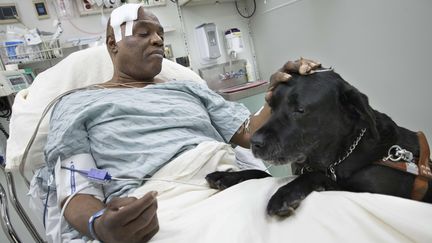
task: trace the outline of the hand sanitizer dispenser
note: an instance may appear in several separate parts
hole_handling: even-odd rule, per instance
[[[221,56],[219,41],[217,29],[215,23],[205,23],[196,27],[195,30],[196,38],[201,58],[207,61],[215,60]]]
[[[226,43],[227,53],[231,59],[235,59],[237,58],[237,54],[243,51],[244,46],[243,44],[241,31],[237,28],[232,28],[225,31],[225,37]]]

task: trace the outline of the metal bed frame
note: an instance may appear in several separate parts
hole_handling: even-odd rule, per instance
[[[1,222],[2,228],[6,236],[11,243],[20,243],[22,242],[19,237],[11,222],[9,214],[8,201],[8,195],[13,206],[18,215],[30,234],[33,238],[35,242],[40,243],[46,242],[41,236],[38,232],[35,226],[32,222],[29,216],[25,211],[18,199],[14,177],[12,172],[6,171],[4,165],[0,165],[0,167],[5,177],[7,186],[8,193],[7,195],[1,182],[0,183],[0,208]],[[27,188],[30,186],[26,183]]]

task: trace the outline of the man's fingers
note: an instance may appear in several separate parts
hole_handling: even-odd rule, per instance
[[[302,75],[309,74],[311,74],[313,70],[317,69],[317,68],[321,67],[321,63],[318,62],[310,59],[307,59],[302,57],[298,60],[294,61],[289,61],[286,63],[284,65],[280,70],[280,71],[290,73],[298,73]]]
[[[131,200],[130,199],[131,203],[123,205],[114,209],[112,209],[116,212],[112,216],[111,220],[115,220],[117,224],[124,225],[125,225],[134,220],[138,217],[149,207],[153,204],[156,199],[157,192],[149,192],[139,199]],[[119,206],[121,204],[117,202],[116,202],[115,206]],[[110,205],[110,208],[114,207]]]
[[[265,99],[268,104],[272,95],[272,91],[276,88],[278,84],[282,82],[286,82],[292,77],[289,73],[297,73],[301,75],[306,75],[314,73],[314,71],[322,65],[320,63],[312,60],[303,58],[301,57],[299,60],[286,62],[281,69],[280,69],[275,73],[271,75],[270,80],[270,86],[267,91],[265,95]]]
[[[280,71],[282,72],[289,73],[298,73],[299,68],[300,68],[301,63],[298,61],[292,62],[294,61],[290,61],[286,62]]]
[[[266,94],[265,95],[265,99],[267,103],[268,103],[271,97],[272,92],[276,87],[279,83],[287,82],[288,80],[292,78],[292,76],[285,72],[279,71],[275,73],[270,77],[270,86],[269,86]]]
[[[292,76],[289,74],[284,72],[278,71],[272,75],[270,79],[272,87],[275,84],[281,82],[285,82],[289,80]]]
[[[141,242],[147,242],[151,239],[152,239],[155,234],[159,231],[159,224],[156,224],[154,228],[149,232],[145,234],[142,238]]]
[[[129,232],[133,233],[136,235],[141,236],[138,238],[143,238],[145,235],[150,233],[154,228],[158,226],[158,220],[156,210],[157,212],[157,207],[158,206],[154,205],[150,207],[142,214],[142,215],[132,222],[129,223],[125,229]]]
[[[307,74],[311,71],[311,67],[306,63],[304,64],[303,64],[300,66],[298,72],[299,70],[299,74],[303,75]]]
[[[321,66],[321,63],[318,62],[310,59],[308,59],[301,57],[300,60],[302,64],[307,64],[313,69],[315,69]]]
[[[299,61],[300,62],[300,66],[298,72],[302,75],[312,74],[314,70],[322,66],[321,65],[319,62],[318,62],[308,59],[303,58],[301,57]]]
[[[114,198],[106,205],[107,209],[114,210],[114,211],[118,210],[118,209],[130,204],[139,199],[135,198],[136,197],[126,197],[124,198]]]

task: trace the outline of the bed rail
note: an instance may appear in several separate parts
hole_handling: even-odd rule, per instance
[[[0,182],[0,206],[1,222],[3,230],[5,234],[11,243],[21,243],[21,241],[18,236],[11,223],[8,211],[8,205],[7,196],[2,184]]]
[[[43,243],[45,242],[38,232],[36,228],[32,222],[19,201],[17,196],[15,183],[13,178],[13,174],[10,172],[6,172],[3,166],[0,166],[2,171],[5,176],[8,190],[8,193],[10,197],[10,201],[14,207],[21,220],[33,238],[37,243]],[[3,229],[11,242],[21,242],[18,237],[10,222],[10,219],[8,213],[8,208],[7,197],[6,193],[1,193],[2,200],[0,201],[2,209],[1,212],[2,217],[2,221],[1,221]],[[4,187],[0,184],[2,192],[4,192]]]

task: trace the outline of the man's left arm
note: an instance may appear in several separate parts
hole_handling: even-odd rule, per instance
[[[249,148],[250,146],[250,140],[252,136],[255,132],[257,130],[267,121],[270,116],[271,112],[271,109],[267,103],[266,101],[264,105],[257,113],[256,113],[250,116],[237,131],[232,138],[230,142],[236,144],[245,148]]]

